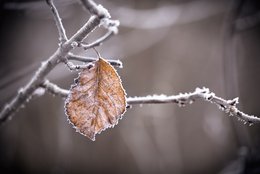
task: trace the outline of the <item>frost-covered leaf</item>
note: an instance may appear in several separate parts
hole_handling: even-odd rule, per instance
[[[95,135],[108,128],[115,126],[118,122],[119,119],[126,110],[126,95],[121,83],[120,77],[118,75],[116,71],[108,62],[101,58],[99,58],[90,69],[85,69],[80,73],[76,84],[71,87],[70,92],[65,104],[66,113],[70,121],[79,132],[94,141],[95,139]]]

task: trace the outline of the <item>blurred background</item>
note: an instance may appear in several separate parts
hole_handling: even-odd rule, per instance
[[[225,174],[260,173],[260,144],[259,125],[245,125],[233,117],[229,117],[214,105],[200,101],[180,109],[176,104],[163,104],[134,106],[126,112],[123,118],[115,128],[109,129],[96,137],[97,141],[93,142],[76,132],[69,123],[64,112],[64,99],[47,94],[42,97],[34,99],[16,114],[13,119],[0,127],[0,173],[48,173],[53,174],[86,173],[141,174],[164,173],[189,174],[214,173]],[[259,100],[260,96],[260,48],[260,2],[256,0],[165,0],[161,1],[151,0],[112,1],[98,0],[111,14],[112,18],[120,20],[119,34],[113,37],[97,48],[103,57],[113,59],[120,59],[125,67],[118,69],[128,96],[144,96],[154,94],[162,94],[171,95],[183,92],[191,92],[197,87],[207,87],[219,96],[227,99],[240,98],[239,108],[246,113],[260,116]],[[1,1],[0,18],[1,23],[0,32],[1,44],[0,51],[1,55],[0,74],[0,108],[15,95],[18,89],[27,83],[41,63],[54,53],[58,46],[58,33],[51,12],[44,1],[8,0]],[[68,37],[72,36],[89,18],[89,13],[83,9],[80,2],[71,0],[54,0],[61,15]],[[64,88],[69,89],[78,73],[69,71],[65,65],[61,64],[48,75],[48,79]],[[106,30],[99,28],[85,40],[90,43],[104,34]],[[97,56],[93,50],[85,51],[78,49],[73,53],[88,56]]]

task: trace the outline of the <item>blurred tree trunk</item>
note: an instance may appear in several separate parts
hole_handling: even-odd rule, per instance
[[[237,0],[233,0],[230,10],[225,22],[224,31],[224,42],[223,47],[224,69],[226,92],[227,97],[231,98],[236,96],[240,96],[240,105],[241,109],[250,114],[256,115],[260,115],[260,110],[258,102],[260,95],[259,91],[260,87],[260,76],[257,74],[260,74],[260,60],[258,56],[260,53],[259,47],[260,41],[259,33],[260,29],[259,25],[255,25],[253,28],[245,29],[241,31],[237,30],[236,26],[237,19],[249,14],[251,15],[257,12],[257,5],[259,2],[255,1]],[[239,173],[238,170],[242,173],[256,173],[260,171],[259,164],[260,160],[259,151],[260,139],[258,134],[260,130],[259,126],[248,127],[235,119],[233,119],[233,125],[236,137],[237,137],[237,144],[239,155],[236,165],[236,171],[233,167],[232,173]],[[246,147],[246,149],[242,149],[239,147]]]

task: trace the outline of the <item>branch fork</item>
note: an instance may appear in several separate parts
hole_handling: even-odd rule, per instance
[[[41,65],[32,78],[27,84],[18,91],[16,96],[8,103],[3,107],[0,113],[0,124],[10,119],[13,114],[21,108],[24,104],[30,100],[34,93],[38,88],[42,88],[43,84],[49,84],[45,80],[45,78],[53,68],[54,69],[59,63],[69,61],[66,59],[70,58],[73,59],[73,58],[83,62],[90,62],[94,60],[86,57],[79,57],[75,56],[70,53],[77,45],[77,43],[81,43],[88,35],[92,31],[102,23],[102,19],[111,18],[108,12],[105,8],[100,5],[96,5],[92,0],[81,0],[86,3],[84,4],[85,8],[89,10],[92,15],[89,19],[87,23],[80,28],[70,39],[68,39],[59,14],[52,0],[46,0],[46,2],[50,8],[52,12],[58,31],[59,37],[59,46],[55,53],[46,60]],[[116,65],[121,65],[121,61],[111,61]],[[75,69],[78,69],[77,65]]]
[[[50,7],[58,30],[59,38],[59,46],[55,53],[45,61],[44,61],[30,81],[23,87],[19,89],[16,96],[8,103],[5,106],[0,113],[0,124],[5,122],[6,120],[10,120],[13,114],[34,96],[41,96],[47,91],[54,95],[65,97],[69,94],[69,91],[61,88],[50,82],[45,78],[51,70],[55,68],[59,63],[63,62],[68,66],[70,70],[77,70],[91,67],[91,64],[75,65],[68,60],[76,60],[84,63],[88,63],[96,60],[96,58],[81,56],[71,53],[71,51],[77,47],[81,47],[85,49],[93,48],[100,45],[105,41],[118,32],[119,21],[110,19],[110,15],[106,9],[102,5],[97,5],[91,0],[81,0],[83,5],[92,15],[86,24],[82,27],[69,39],[68,39],[59,14],[52,0],[45,0]],[[139,104],[149,104],[170,103],[174,103],[182,107],[192,103],[199,99],[216,105],[223,111],[232,116],[235,116],[239,119],[250,125],[254,123],[260,123],[260,118],[253,115],[249,115],[239,110],[236,106],[238,103],[238,98],[230,100],[226,100],[217,96],[207,88],[198,88],[193,92],[170,96],[162,95],[157,95],[141,97],[128,97],[127,102],[128,106]],[[108,30],[107,33],[95,41],[89,44],[84,44],[83,41],[93,29],[101,25]],[[122,67],[122,62],[118,60],[107,60],[114,66]]]

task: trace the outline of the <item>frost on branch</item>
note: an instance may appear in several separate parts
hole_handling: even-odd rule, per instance
[[[244,122],[244,124],[249,123],[250,126],[254,123],[260,123],[260,118],[259,118],[255,116],[246,114],[239,110],[236,106],[237,103],[238,105],[238,98],[236,98],[232,100],[226,100],[221,98],[217,96],[207,88],[195,88],[197,89],[193,92],[170,96],[161,95],[157,95],[142,97],[131,97],[127,99],[127,103],[130,105],[135,104],[148,104],[171,103],[175,103],[182,107],[188,105],[186,104],[191,104],[198,99],[202,99],[218,106],[218,108],[225,112],[231,116],[236,116],[239,120]]]
[[[112,20],[105,18],[104,17],[101,21],[101,25],[103,25],[105,29],[106,27],[108,30],[113,32],[113,34],[117,34],[118,32],[118,27],[120,24],[121,23],[117,20]]]
[[[41,87],[47,87],[48,91],[53,91],[53,93],[61,92],[60,96],[65,94],[66,90],[55,91],[56,87],[55,85],[50,85],[46,80],[47,75],[59,64],[62,63],[67,62],[69,58],[71,59],[75,59],[82,62],[87,62],[94,61],[93,58],[89,58],[83,57],[76,55],[72,55],[71,51],[80,45],[77,43],[82,43],[86,37],[100,25],[102,20],[106,18],[110,18],[108,11],[100,5],[95,4],[92,0],[82,0],[84,6],[92,15],[86,23],[80,28],[74,34],[71,38],[67,39],[65,29],[63,26],[61,18],[56,7],[52,0],[45,0],[50,8],[54,18],[58,31],[60,43],[56,51],[48,58],[47,58],[37,70],[34,75],[27,84],[22,87],[22,91],[19,91],[17,95],[13,97],[9,103],[6,103],[6,106],[1,109],[0,116],[0,123],[10,120],[11,116],[23,106],[34,96],[40,96],[43,91],[36,91],[36,95],[34,95],[35,91]],[[116,33],[108,29],[108,33],[88,46],[88,48],[92,48],[98,46],[103,42]],[[113,61],[114,65],[120,66],[120,61]],[[112,29],[118,25],[113,25]],[[114,23],[111,19],[111,23]]]
[[[108,128],[113,127],[117,124],[119,119],[124,113],[126,109],[126,95],[121,83],[120,77],[118,75],[116,71],[108,62],[101,58],[94,63],[93,66],[94,67],[86,68],[80,73],[76,83],[71,89],[65,104],[66,113],[70,121],[75,127],[77,131],[94,141],[96,133],[100,133],[104,130]]]
[[[111,65],[122,67],[122,63],[118,60],[108,60],[106,61],[101,58],[98,60],[88,57],[76,55],[72,53],[73,49],[80,47],[84,48],[85,50],[99,46],[105,41],[118,32],[119,21],[110,19],[110,15],[106,9],[100,5],[96,5],[92,0],[82,0],[84,6],[89,10],[92,15],[86,24],[83,25],[72,37],[68,39],[57,9],[56,9],[52,0],[47,0],[48,4],[51,8],[60,38],[60,45],[54,53],[47,60],[43,62],[30,81],[23,87],[21,87],[16,96],[4,107],[0,113],[0,122],[2,123],[11,118],[11,115],[17,111],[34,96],[41,96],[47,91],[63,97],[68,97],[66,101],[66,112],[70,121],[79,132],[93,140],[96,134],[104,130],[117,124],[119,119],[126,110],[126,105],[143,104],[174,103],[182,107],[192,103],[198,99],[202,99],[216,105],[223,111],[232,116],[235,116],[246,123],[260,123],[260,118],[246,114],[239,110],[236,106],[238,103],[238,98],[231,100],[225,100],[217,96],[207,88],[198,88],[193,92],[170,96],[162,95],[155,95],[143,97],[125,98],[126,94],[121,84],[121,80]],[[85,69],[80,74],[78,83],[72,87],[70,91],[62,89],[55,84],[50,83],[45,77],[60,63],[64,63],[72,70],[80,70]],[[97,26],[101,26],[108,30],[105,34],[91,43],[84,45],[84,40]],[[95,61],[93,67],[88,66],[92,64],[75,65],[68,60],[76,60],[82,62],[90,62]]]

